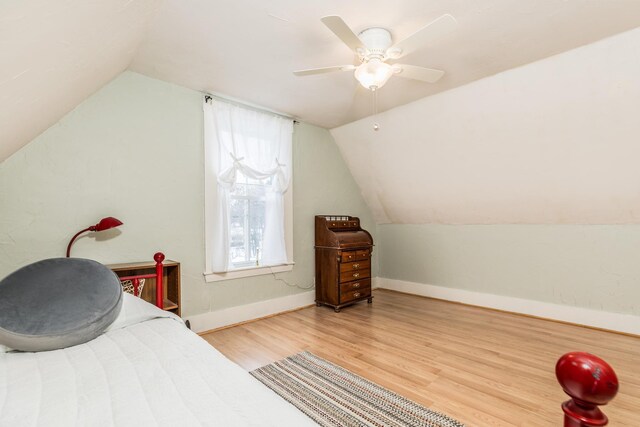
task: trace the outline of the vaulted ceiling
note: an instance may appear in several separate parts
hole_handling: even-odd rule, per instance
[[[360,88],[350,72],[300,78],[292,76],[291,70],[354,63],[356,58],[320,21],[321,16],[338,14],[357,32],[371,26],[380,26],[390,29],[395,40],[402,39],[444,13],[455,15],[459,25],[457,31],[403,58],[403,62],[446,70],[447,74],[436,85],[394,78],[379,93],[379,109],[383,111],[493,74],[595,41],[640,25],[640,2],[636,0],[457,0],[396,0],[321,0],[308,1],[288,0],[238,0],[234,1],[212,0],[11,0],[0,3],[0,162],[58,120],[83,100],[127,68],[149,76],[202,91],[216,92],[293,115],[307,122],[331,128],[371,115],[371,94]]]
[[[56,122],[63,116],[129,66],[146,31],[146,24],[151,15],[160,4],[158,0],[99,0],[95,1],[77,0],[9,0],[0,2],[0,162],[5,159]]]
[[[381,223],[506,224],[640,224],[640,156],[638,106],[640,95],[640,27],[548,58],[497,74],[331,130],[334,137],[376,220]],[[378,131],[373,130],[374,123],[378,123]],[[535,245],[546,243],[531,241]]]

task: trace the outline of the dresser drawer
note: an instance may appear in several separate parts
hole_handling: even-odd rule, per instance
[[[371,287],[366,288],[353,290],[345,293],[341,293],[340,298],[340,302],[341,304],[345,303],[362,298],[366,298],[371,296]]]
[[[362,270],[348,271],[340,273],[340,281],[341,283],[368,278],[370,278],[370,269],[364,269]]]
[[[340,284],[340,294],[344,294],[351,291],[358,290],[366,289],[371,287],[371,278],[366,278],[368,279],[358,280],[354,281]]]
[[[370,250],[366,250],[344,251],[341,256],[341,260],[344,264],[344,262],[350,262],[366,260],[370,260]]]
[[[370,269],[370,259],[365,260],[353,262],[343,263],[340,264],[340,271],[343,272],[354,271],[359,270]]]

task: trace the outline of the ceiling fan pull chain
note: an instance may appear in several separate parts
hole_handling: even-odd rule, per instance
[[[374,121],[373,128],[374,132],[379,130],[379,125],[376,120],[378,111],[377,106],[378,95],[377,94],[378,91],[376,87],[372,87],[373,107],[373,115]]]

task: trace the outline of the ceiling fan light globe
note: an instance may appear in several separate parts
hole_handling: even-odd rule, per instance
[[[367,89],[377,88],[378,89],[382,87],[394,73],[393,68],[388,64],[377,59],[371,59],[370,61],[362,63],[361,65],[357,67],[354,74],[356,79],[360,82],[361,85]]]

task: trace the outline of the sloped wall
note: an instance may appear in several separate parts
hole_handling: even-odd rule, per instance
[[[204,283],[204,177],[201,93],[126,71],[29,144],[0,164],[0,278],[20,267],[43,258],[63,256],[69,238],[77,231],[108,215],[121,219],[125,224],[118,229],[80,238],[73,248],[73,256],[89,258],[105,263],[148,261],[157,250],[182,263],[183,315],[188,316],[299,293],[301,289],[287,286],[270,275],[215,283]],[[304,124],[295,125],[293,158],[294,164],[294,271],[287,273],[278,273],[279,277],[301,286],[311,286],[314,275],[314,228],[313,215],[325,213],[349,214],[361,217],[364,227],[375,232],[375,224],[328,130]]]
[[[117,76],[128,67],[146,30],[146,25],[163,2],[162,0],[94,0],[90,1],[78,0],[55,1],[47,0],[0,1],[0,163],[55,123],[84,100]]]
[[[469,84],[336,129],[331,130],[378,223],[393,223],[378,226],[380,249],[380,274],[382,278],[524,299],[604,311],[640,315],[640,166],[640,123],[638,112],[640,96],[640,29],[635,30]],[[374,121],[380,122],[380,132],[372,131]]]
[[[483,224],[523,223],[536,224],[619,224],[640,222],[640,156],[638,106],[640,95],[640,28],[620,35],[450,90],[331,131],[378,222],[406,223]],[[378,133],[371,130],[374,120],[381,124]]]

